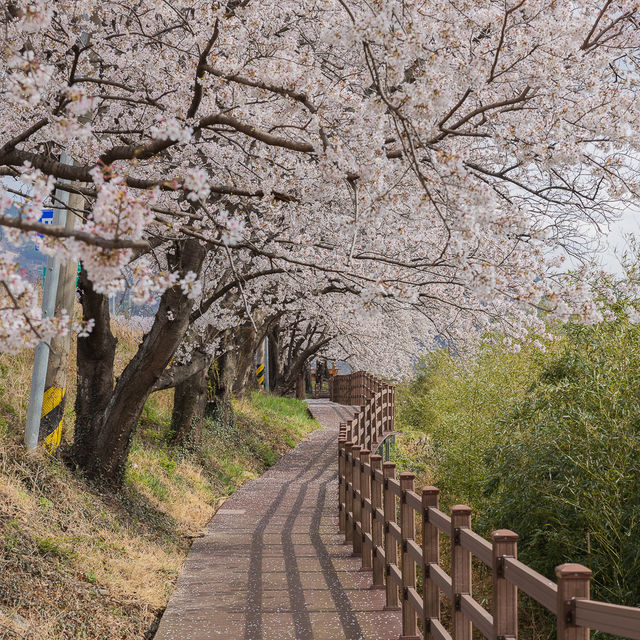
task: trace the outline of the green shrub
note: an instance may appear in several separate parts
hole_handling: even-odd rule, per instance
[[[474,507],[474,527],[485,536],[497,528],[508,528],[518,532],[520,559],[553,580],[555,566],[570,561],[588,565],[593,571],[592,594],[595,599],[633,606],[640,606],[640,327],[629,322],[621,301],[606,306],[612,320],[592,327],[568,323],[546,353],[527,348],[516,354],[506,354],[499,346],[483,345],[473,358],[463,358],[440,350],[422,361],[414,379],[397,390],[397,425],[403,432],[394,455],[399,467],[417,472],[420,480],[439,486],[444,506],[462,502]],[[544,622],[545,632],[551,633],[550,623]]]
[[[420,362],[415,379],[399,388],[397,394],[397,426],[404,432],[394,458],[401,468],[416,472],[420,482],[428,481],[439,487],[444,504],[465,503],[473,507],[475,511],[482,510],[486,502],[485,489],[488,478],[488,469],[485,460],[487,451],[503,437],[503,429],[499,421],[524,395],[547,356],[531,347],[516,354],[507,354],[501,346],[486,344],[481,347],[475,357],[463,359],[444,350],[433,352]],[[414,459],[421,454],[424,459],[420,464]]]
[[[640,602],[640,411],[640,330],[621,317],[618,321],[595,327],[568,326],[566,330],[568,340],[562,353],[549,362],[526,395],[501,423],[503,435],[487,455],[487,467],[491,470],[489,483],[490,505],[483,517],[487,526],[511,528],[521,534],[520,553],[523,560],[551,577],[555,566],[568,561],[579,562],[592,567],[595,598],[637,606]]]

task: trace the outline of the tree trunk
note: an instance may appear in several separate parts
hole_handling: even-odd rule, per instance
[[[207,403],[207,380],[208,368],[203,368],[183,382],[175,385],[174,403],[171,428],[173,432],[171,443],[175,445],[190,449],[196,448],[201,442],[203,422]]]
[[[208,387],[211,389],[207,404],[206,415],[220,424],[224,428],[232,424],[234,418],[231,403],[231,399],[237,368],[237,355],[234,345],[234,337],[232,329],[227,329],[223,337],[222,346],[223,352],[216,362],[214,366],[210,368],[210,375],[211,381]]]
[[[326,338],[323,333],[320,337],[319,341],[309,345],[295,354],[294,358],[288,363],[288,367],[282,374],[280,378],[280,385],[277,391],[283,395],[293,391],[296,387],[298,376],[304,371],[309,369],[308,362],[316,353],[330,341],[330,338]],[[316,384],[316,389],[319,390],[321,385],[319,387],[317,379]],[[311,384],[311,377],[309,372],[309,388]],[[313,393],[308,387],[308,392]],[[326,379],[328,373],[323,377]]]
[[[103,410],[93,414],[98,433],[89,455],[84,458],[80,464],[90,477],[98,478],[115,485],[121,483],[131,442],[146,400],[180,344],[188,327],[192,303],[177,283],[163,294],[151,330],[145,336],[138,350],[121,375]],[[190,239],[176,243],[175,253],[170,256],[170,266],[184,276],[189,270],[199,274],[206,251],[197,240]]]
[[[304,372],[300,372],[297,379],[296,384],[296,395],[297,399],[301,400],[305,400],[306,396],[305,383],[305,379]]]
[[[281,357],[280,333],[277,325],[268,333],[269,343],[268,359],[269,361],[269,370],[270,390],[275,390],[279,387],[281,379],[280,365]]]
[[[257,385],[255,374],[253,358],[259,342],[258,335],[251,324],[248,323],[236,329],[234,337],[235,339],[236,363],[235,367],[236,373],[233,385],[233,392],[238,395],[243,395],[250,388],[255,388]]]
[[[75,419],[74,440],[71,454],[73,462],[81,468],[86,468],[93,453],[99,428],[100,418],[106,408],[113,390],[113,369],[117,339],[111,333],[108,300],[104,295],[95,292],[83,267],[80,276],[81,301],[84,321],[92,319],[96,322],[88,337],[79,337],[77,341],[77,392],[75,404]]]

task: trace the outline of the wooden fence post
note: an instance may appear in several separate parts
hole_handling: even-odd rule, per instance
[[[557,612],[557,640],[589,640],[590,632],[588,628],[575,626],[575,598],[590,599],[590,580],[592,571],[580,564],[568,563],[556,567],[556,574],[558,587]]]
[[[367,400],[365,408],[365,429],[364,438],[365,444],[370,450],[373,446],[372,429],[372,405],[375,406],[373,401]]]
[[[438,585],[430,577],[429,564],[438,565],[440,560],[440,550],[439,529],[429,522],[429,507],[439,508],[439,490],[431,485],[422,488],[423,523],[422,546],[424,566],[423,571],[423,597],[424,619],[424,632],[425,640],[429,640],[432,636],[430,632],[430,619],[440,620],[440,597]]]
[[[371,498],[371,471],[366,469],[365,466],[370,464],[370,450],[364,449],[360,451],[361,467],[361,478],[360,482],[361,492],[361,525],[362,533],[361,542],[362,546],[361,551],[362,556],[361,567],[362,570],[372,570],[372,549],[370,543],[366,541],[366,534],[371,534],[371,507],[366,505],[366,500]]]
[[[395,387],[391,387],[391,396],[390,419],[390,430],[395,430]]]
[[[465,505],[453,505],[451,509],[451,540],[452,548],[451,557],[452,603],[453,632],[452,637],[456,640],[472,640],[472,624],[462,612],[460,598],[461,594],[472,594],[471,553],[462,547],[459,536],[460,529],[471,528],[471,508]]]
[[[353,467],[353,477],[352,481],[353,491],[353,510],[352,533],[352,537],[353,555],[360,555],[362,548],[361,537],[358,533],[356,527],[358,523],[361,523],[361,506],[360,483],[361,474],[360,471],[360,452],[362,448],[359,444],[352,447]]]
[[[517,545],[518,535],[509,530],[498,530],[491,533],[493,554],[493,612],[494,632],[495,638],[500,638],[517,640],[518,632],[518,598],[516,586],[504,578],[504,557],[517,558]]]
[[[386,565],[397,564],[397,542],[389,530],[388,526],[390,522],[396,523],[396,500],[395,495],[392,490],[388,487],[386,480],[395,478],[395,463],[386,461],[383,465],[383,474],[385,479],[384,492],[385,546]],[[385,566],[386,576],[386,601],[385,610],[398,610],[398,589],[396,584],[393,579],[389,576],[387,568]]]
[[[402,577],[403,587],[402,610],[402,633],[401,640],[420,640],[417,634],[417,614],[408,601],[408,588],[416,589],[416,567],[414,559],[409,554],[407,542],[415,540],[415,514],[413,509],[408,503],[406,497],[407,492],[414,490],[414,473],[404,472],[400,474],[400,483],[402,492],[401,505],[402,562]]]
[[[370,458],[372,469],[371,500],[372,502],[372,528],[373,552],[373,583],[372,588],[384,588],[384,564],[376,551],[376,547],[382,547],[383,543],[383,523],[377,515],[377,510],[383,508],[382,494],[383,483],[376,478],[376,471],[382,471],[382,456],[373,454]]]
[[[387,398],[386,385],[383,385],[382,389],[381,398],[381,408],[380,419],[378,423],[378,440],[381,441],[382,439],[382,435],[386,427],[386,414]]]
[[[378,412],[381,405],[381,400],[373,401],[373,406],[371,418],[371,441],[372,443],[370,447],[371,451],[375,451],[378,440]]]
[[[344,534],[346,520],[344,506],[346,501],[345,468],[345,457],[346,431],[342,429],[344,422],[341,426],[340,434],[338,442],[338,470],[339,492],[339,532]]]
[[[352,455],[353,442],[348,438],[344,448],[345,464],[345,545],[352,541],[353,530],[352,526],[353,508],[353,464],[350,458]]]

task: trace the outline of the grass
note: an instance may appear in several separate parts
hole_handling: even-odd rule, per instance
[[[197,535],[226,498],[245,482],[260,475],[284,453],[318,426],[308,415],[303,402],[258,393],[233,401],[235,420],[230,426],[207,421],[200,450],[189,455],[167,444],[172,398],[171,392],[156,393],[148,400],[133,444],[123,486],[117,494],[107,493],[85,482],[57,459],[41,453],[27,456],[21,443],[28,396],[32,354],[26,351],[15,356],[0,356],[0,570],[0,638],[65,639],[147,638],[170,595],[192,539]],[[116,326],[119,339],[117,361],[119,371],[136,349],[137,337]],[[71,385],[65,418],[64,443],[68,446],[72,437],[74,389]],[[69,380],[76,380],[71,366]]]

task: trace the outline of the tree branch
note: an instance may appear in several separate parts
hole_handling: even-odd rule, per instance
[[[70,230],[63,227],[55,226],[39,222],[25,220],[19,217],[4,215],[0,215],[0,226],[4,226],[19,229],[25,231],[35,231],[52,237],[67,238],[71,237],[91,245],[109,249],[122,249],[126,248],[145,249],[149,248],[149,242],[142,240],[136,240],[125,238],[107,238],[96,236],[88,232],[74,229]]]

